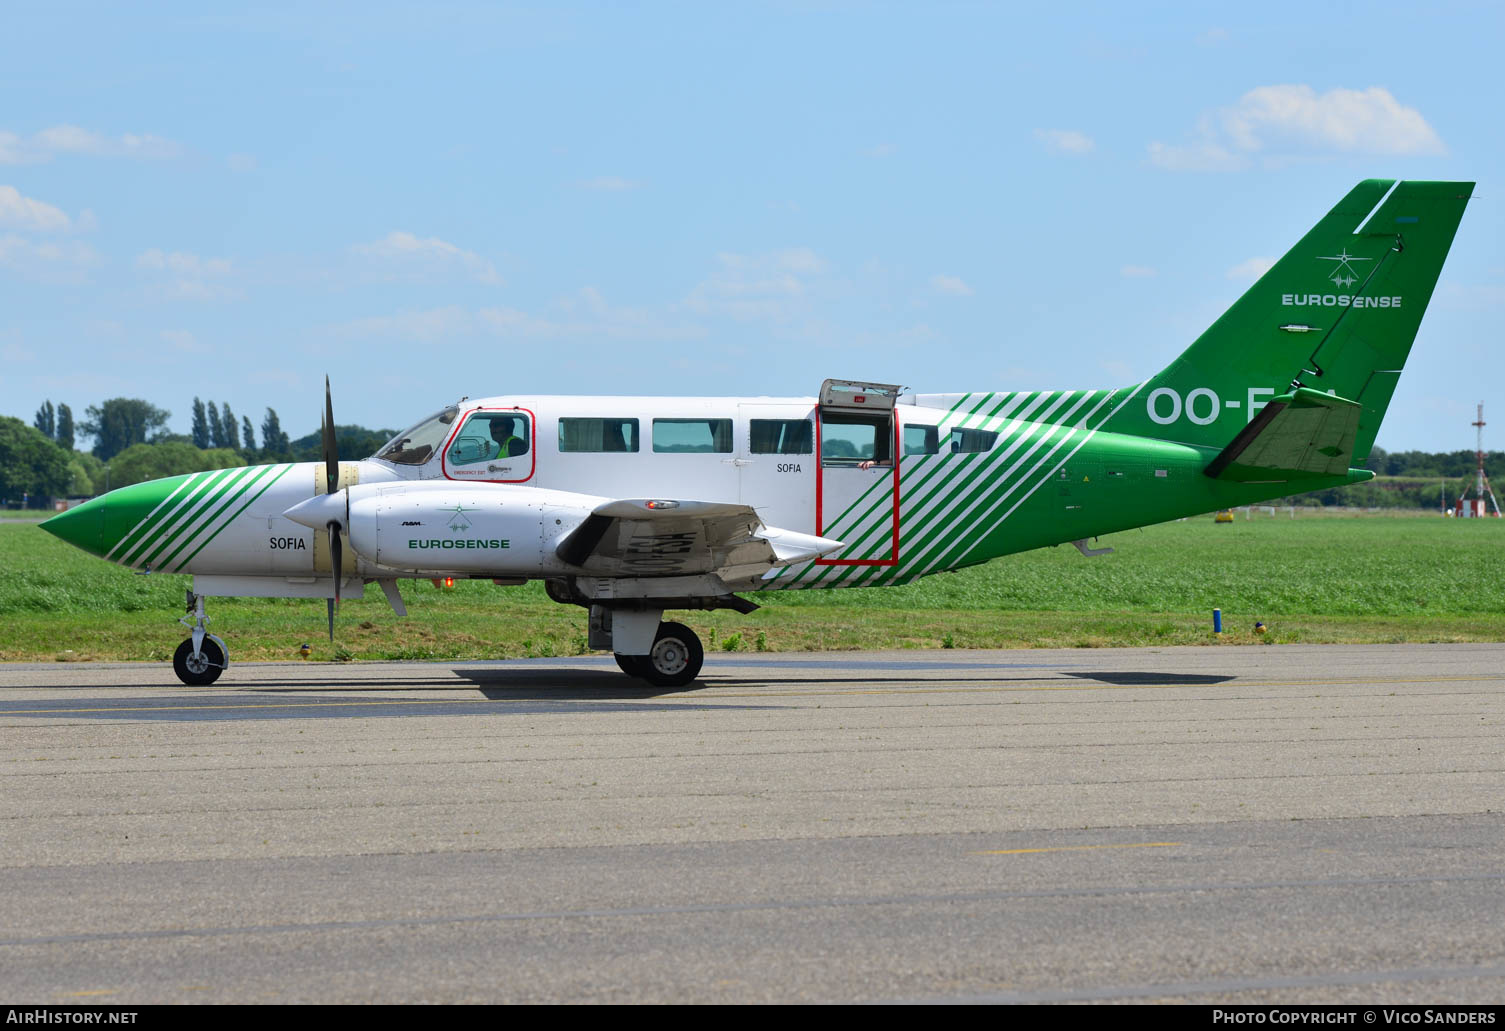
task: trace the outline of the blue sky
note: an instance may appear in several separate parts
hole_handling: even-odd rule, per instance
[[[225,402],[257,424],[271,405],[294,436],[317,428],[324,373],[334,382],[337,421],[400,427],[460,396],[511,393],[813,394],[826,376],[901,382],[922,391],[1114,386],[1138,381],[1169,362],[1361,177],[1477,179],[1478,187],[1377,443],[1390,450],[1471,448],[1476,401],[1500,422],[1489,444],[1505,448],[1505,222],[1501,120],[1505,6],[1461,3],[1031,5],[786,3],[735,4],[99,5],[55,2],[7,8],[0,61],[0,412],[29,419],[45,398],[83,409],[111,396],[140,396],[172,411],[172,428],[186,433],[193,396]]]

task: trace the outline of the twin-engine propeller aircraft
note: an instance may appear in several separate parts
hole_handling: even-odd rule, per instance
[[[552,599],[589,609],[589,644],[613,651],[624,672],[668,688],[690,683],[702,669],[703,647],[687,626],[660,620],[666,609],[756,609],[743,593],[894,585],[1027,549],[1070,542],[1089,557],[1095,535],[1371,478],[1359,465],[1368,456],[1474,184],[1370,180],[1360,183],[1166,370],[1138,385],[1105,390],[910,393],[894,385],[826,380],[818,397],[726,398],[507,396],[461,401],[417,423],[363,462],[339,463],[327,381],[322,463],[274,464],[177,476],[118,489],[46,521],[44,529],[105,559],[142,571],[192,574],[185,639],[173,665],[185,684],[212,684],[228,664],[224,642],[208,633],[203,599],[210,596],[326,597],[332,635],[335,603],[375,581],[401,616],[397,579],[455,577],[515,584],[542,578]]]

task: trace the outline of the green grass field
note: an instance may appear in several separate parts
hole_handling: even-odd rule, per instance
[[[753,595],[764,608],[751,615],[693,612],[674,615],[699,631],[709,650],[760,650],[1116,646],[1209,643],[1505,641],[1505,520],[1449,520],[1433,517],[1288,517],[1283,513],[1218,525],[1208,516],[1113,535],[1098,542],[1118,549],[1110,556],[1085,560],[1070,545],[1023,554],[900,588]],[[463,581],[447,592],[419,580],[402,586],[411,616],[396,618],[376,587],[341,608],[334,646],[327,642],[323,601],[210,599],[212,630],[227,639],[233,660],[294,658],[301,642],[311,643],[316,659],[475,659],[578,654],[587,651],[585,610],[553,604],[538,584],[507,588]],[[137,576],[55,540],[32,524],[0,523],[0,660],[166,660],[187,631],[177,625],[188,577]],[[1227,633],[1215,640],[1210,633],[1212,608],[1221,607]],[[1251,631],[1257,619],[1271,628],[1262,638]]]

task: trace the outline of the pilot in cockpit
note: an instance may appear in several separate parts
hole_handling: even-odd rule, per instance
[[[493,417],[490,421],[489,433],[492,439],[497,445],[497,452],[490,458],[497,459],[517,456],[527,453],[527,443],[525,438],[516,435],[516,420],[511,417]]]

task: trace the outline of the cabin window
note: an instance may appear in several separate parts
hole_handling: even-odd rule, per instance
[[[639,421],[634,418],[560,418],[559,423],[559,452],[610,453],[639,452]]]
[[[528,455],[531,444],[529,420],[524,413],[510,412],[476,412],[467,420],[449,447],[447,460],[450,465],[461,466]]]
[[[749,451],[753,454],[807,455],[813,453],[813,423],[807,419],[782,420],[770,419],[751,419],[750,424]]]
[[[979,453],[989,451],[997,441],[998,433],[992,431],[960,428],[951,430],[950,445],[950,452],[954,454]]]
[[[902,433],[902,452],[904,456],[936,455],[940,453],[938,428],[934,426],[920,425],[904,425]]]
[[[823,464],[855,464],[863,461],[890,462],[892,450],[892,431],[890,418],[886,416],[873,416],[840,412],[823,412],[821,419],[821,456]]]
[[[660,453],[702,454],[732,453],[732,423],[731,419],[682,418],[653,420],[653,452]]]

